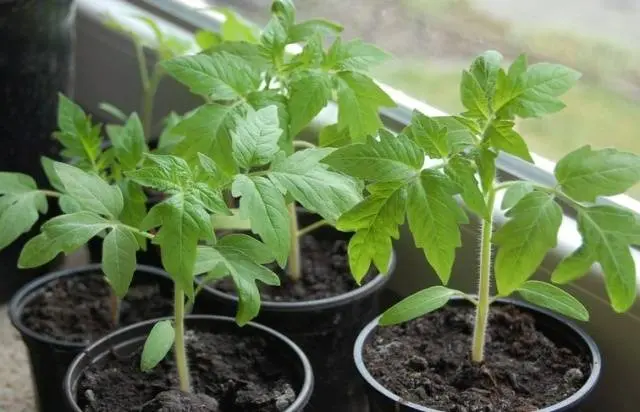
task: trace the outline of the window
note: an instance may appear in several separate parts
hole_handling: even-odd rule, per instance
[[[301,18],[322,17],[339,22],[345,26],[345,37],[357,37],[376,44],[394,55],[394,59],[374,71],[378,79],[447,112],[459,111],[458,85],[461,72],[479,52],[489,49],[499,50],[509,61],[526,51],[531,62],[546,61],[562,63],[582,72],[583,76],[578,85],[563,98],[568,107],[560,112],[540,120],[530,119],[517,125],[529,143],[531,151],[556,161],[561,155],[587,143],[599,148],[609,146],[640,153],[640,122],[636,121],[640,108],[640,53],[637,49],[637,40],[640,35],[640,3],[630,0],[587,0],[518,2],[503,0],[350,0],[346,8],[344,0],[297,0],[296,7]],[[248,19],[260,24],[266,23],[269,0],[173,0],[180,3],[209,4],[218,7],[232,7]],[[630,192],[635,197],[640,199],[640,186]]]

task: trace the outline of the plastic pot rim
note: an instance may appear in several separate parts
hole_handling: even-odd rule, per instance
[[[529,311],[537,312],[548,317],[562,325],[580,337],[591,357],[591,371],[587,380],[579,389],[570,396],[552,405],[539,410],[539,412],[552,412],[561,411],[579,401],[594,389],[600,377],[602,366],[601,354],[595,341],[583,330],[573,322],[543,308],[513,299],[503,299],[494,301],[498,303],[511,304]],[[403,399],[382,385],[371,375],[366,366],[363,357],[363,348],[376,328],[382,315],[379,315],[362,329],[358,336],[354,345],[353,358],[359,373],[366,383],[386,398],[400,405],[412,408],[416,411],[423,412],[443,412],[438,410],[429,408]],[[463,300],[457,297],[450,300]]]
[[[40,290],[50,283],[65,277],[83,276],[87,272],[91,272],[102,271],[102,265],[98,263],[94,263],[78,267],[60,270],[38,278],[28,283],[18,290],[12,298],[8,307],[8,314],[12,324],[22,335],[44,343],[58,349],[76,349],[80,350],[88,346],[86,343],[71,342],[54,338],[32,330],[23,323],[22,318],[24,307],[36,297]],[[145,265],[136,265],[136,272],[144,272],[169,278],[167,273],[159,268]]]
[[[76,371],[87,357],[89,365],[103,358],[109,349],[101,351],[97,356],[92,357],[91,353],[95,347],[104,346],[121,346],[140,338],[130,338],[119,341],[114,345],[108,345],[108,341],[117,339],[118,335],[131,333],[134,329],[144,329],[161,320],[172,320],[174,317],[168,316],[139,322],[117,330],[92,343],[76,356],[68,368],[63,381],[63,391],[68,400],[73,403],[72,408],[74,412],[82,412],[75,400],[74,389],[77,382],[73,382]],[[252,328],[260,330],[274,337],[295,353],[297,360],[302,366],[304,376],[302,385],[296,396],[295,401],[284,412],[291,412],[299,410],[307,404],[313,392],[314,380],[312,367],[310,361],[300,347],[287,337],[274,329],[255,322],[250,322],[239,328]],[[186,315],[184,321],[188,324],[189,320],[195,320],[232,323],[237,325],[234,318],[217,315]],[[77,373],[79,379],[85,368]]]

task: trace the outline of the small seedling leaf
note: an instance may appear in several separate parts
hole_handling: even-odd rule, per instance
[[[170,320],[162,320],[155,324],[146,339],[141,356],[140,368],[143,372],[147,372],[156,367],[166,356],[172,348],[175,338],[175,330]]]

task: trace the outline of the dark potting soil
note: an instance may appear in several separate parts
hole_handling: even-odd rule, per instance
[[[241,336],[233,334],[218,334],[188,331],[185,336],[190,367],[192,394],[185,394],[176,390],[178,383],[173,356],[167,356],[157,367],[146,373],[139,370],[140,354],[139,350],[131,356],[124,357],[111,353],[102,361],[91,365],[79,380],[77,396],[80,408],[86,412],[156,412],[160,411],[183,412],[282,412],[295,401],[296,394],[293,388],[291,372],[287,370],[280,354],[281,348],[277,341],[258,336]]]
[[[290,277],[286,275],[285,271],[274,264],[269,267],[280,276],[281,286],[273,287],[259,283],[262,299],[268,301],[284,302],[316,300],[336,296],[350,292],[358,287],[350,272],[347,254],[347,241],[331,239],[318,239],[309,234],[300,238],[300,245],[302,276],[299,281],[292,281]],[[216,288],[227,293],[235,294],[235,286],[229,277],[215,284]],[[362,281],[363,285],[375,277],[370,274]]]
[[[470,354],[474,315],[474,307],[447,307],[416,320],[399,325],[377,328],[373,338],[364,350],[365,365],[375,379],[392,392],[406,400],[438,410],[456,412],[531,412],[558,402],[572,395],[583,385],[590,373],[589,359],[556,345],[535,328],[535,321],[531,316],[510,305],[492,308],[490,313],[484,365],[476,365],[470,362]]]
[[[26,327],[36,332],[55,339],[76,343],[89,343],[113,331],[111,300],[111,290],[101,274],[85,275],[61,278],[47,285],[41,293],[24,306],[22,320]],[[161,295],[158,285],[134,285],[121,303],[120,320],[120,327],[141,321],[173,314],[173,303],[171,298]]]

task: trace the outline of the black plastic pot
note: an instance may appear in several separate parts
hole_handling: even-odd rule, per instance
[[[47,187],[46,179],[40,164],[40,156],[54,156],[59,151],[50,135],[56,130],[56,122],[58,92],[70,93],[72,87],[75,8],[75,0],[0,0],[0,99],[4,108],[0,112],[0,170],[24,173],[34,177],[39,187]],[[0,252],[0,266],[3,270],[0,286],[0,302],[4,302],[23,285],[36,277],[48,272],[54,265],[28,270],[18,270],[16,265],[21,248],[27,240],[38,232],[38,225],[29,233],[22,236],[12,245]]]
[[[262,336],[278,343],[282,348],[279,352],[279,359],[273,360],[279,364],[289,366],[296,378],[292,383],[297,394],[296,401],[284,412],[296,412],[303,411],[313,391],[314,377],[310,362],[300,348],[289,339],[281,334],[265,326],[251,322],[242,327],[238,327],[233,318],[209,315],[190,315],[185,318],[186,328],[218,333],[231,333],[240,336]],[[77,384],[85,369],[93,363],[98,362],[107,355],[114,352],[124,356],[140,349],[143,345],[149,332],[158,319],[135,324],[117,331],[97,341],[76,357],[70,366],[63,382],[68,412],[83,412],[76,402]]]
[[[22,318],[24,307],[41,292],[50,283],[65,277],[77,277],[100,271],[100,265],[90,265],[82,267],[56,272],[35,280],[21,288],[11,300],[9,308],[9,317],[15,328],[19,331],[28,351],[33,382],[36,395],[38,410],[42,412],[59,412],[64,409],[65,401],[64,393],[62,389],[62,381],[69,365],[74,358],[86,348],[86,344],[67,342],[51,338],[28,329],[23,323]],[[173,283],[166,273],[156,268],[139,265],[133,281],[133,285],[148,284],[159,284],[161,293],[169,297],[173,295]]]
[[[512,304],[534,316],[536,327],[555,343],[568,348],[575,352],[585,354],[591,358],[591,372],[586,382],[578,391],[568,398],[556,404],[540,410],[540,412],[580,412],[579,406],[584,403],[595,387],[600,377],[602,360],[598,347],[591,337],[573,323],[551,312],[523,302],[509,299],[500,299],[493,304]],[[363,348],[369,341],[378,325],[380,316],[368,324],[360,333],[354,346],[353,355],[356,366],[367,387],[369,406],[371,412],[442,412],[407,401],[394,394],[382,385],[369,373],[363,359]],[[449,305],[470,305],[468,301],[458,298],[450,300]]]
[[[260,312],[255,321],[273,328],[286,335],[301,347],[311,361],[316,379],[315,389],[307,410],[321,412],[332,411],[357,412],[363,410],[366,401],[364,388],[352,360],[352,349],[359,330],[380,312],[380,296],[395,267],[395,254],[386,275],[379,275],[361,287],[339,296],[311,301],[297,302],[284,302],[262,301]],[[236,313],[238,297],[205,285],[197,300],[198,312],[217,313],[232,316]],[[330,227],[323,227],[313,232],[317,238],[339,239],[348,239],[351,234],[340,232]],[[299,211],[298,215],[301,226],[305,226],[317,220],[317,216]]]

